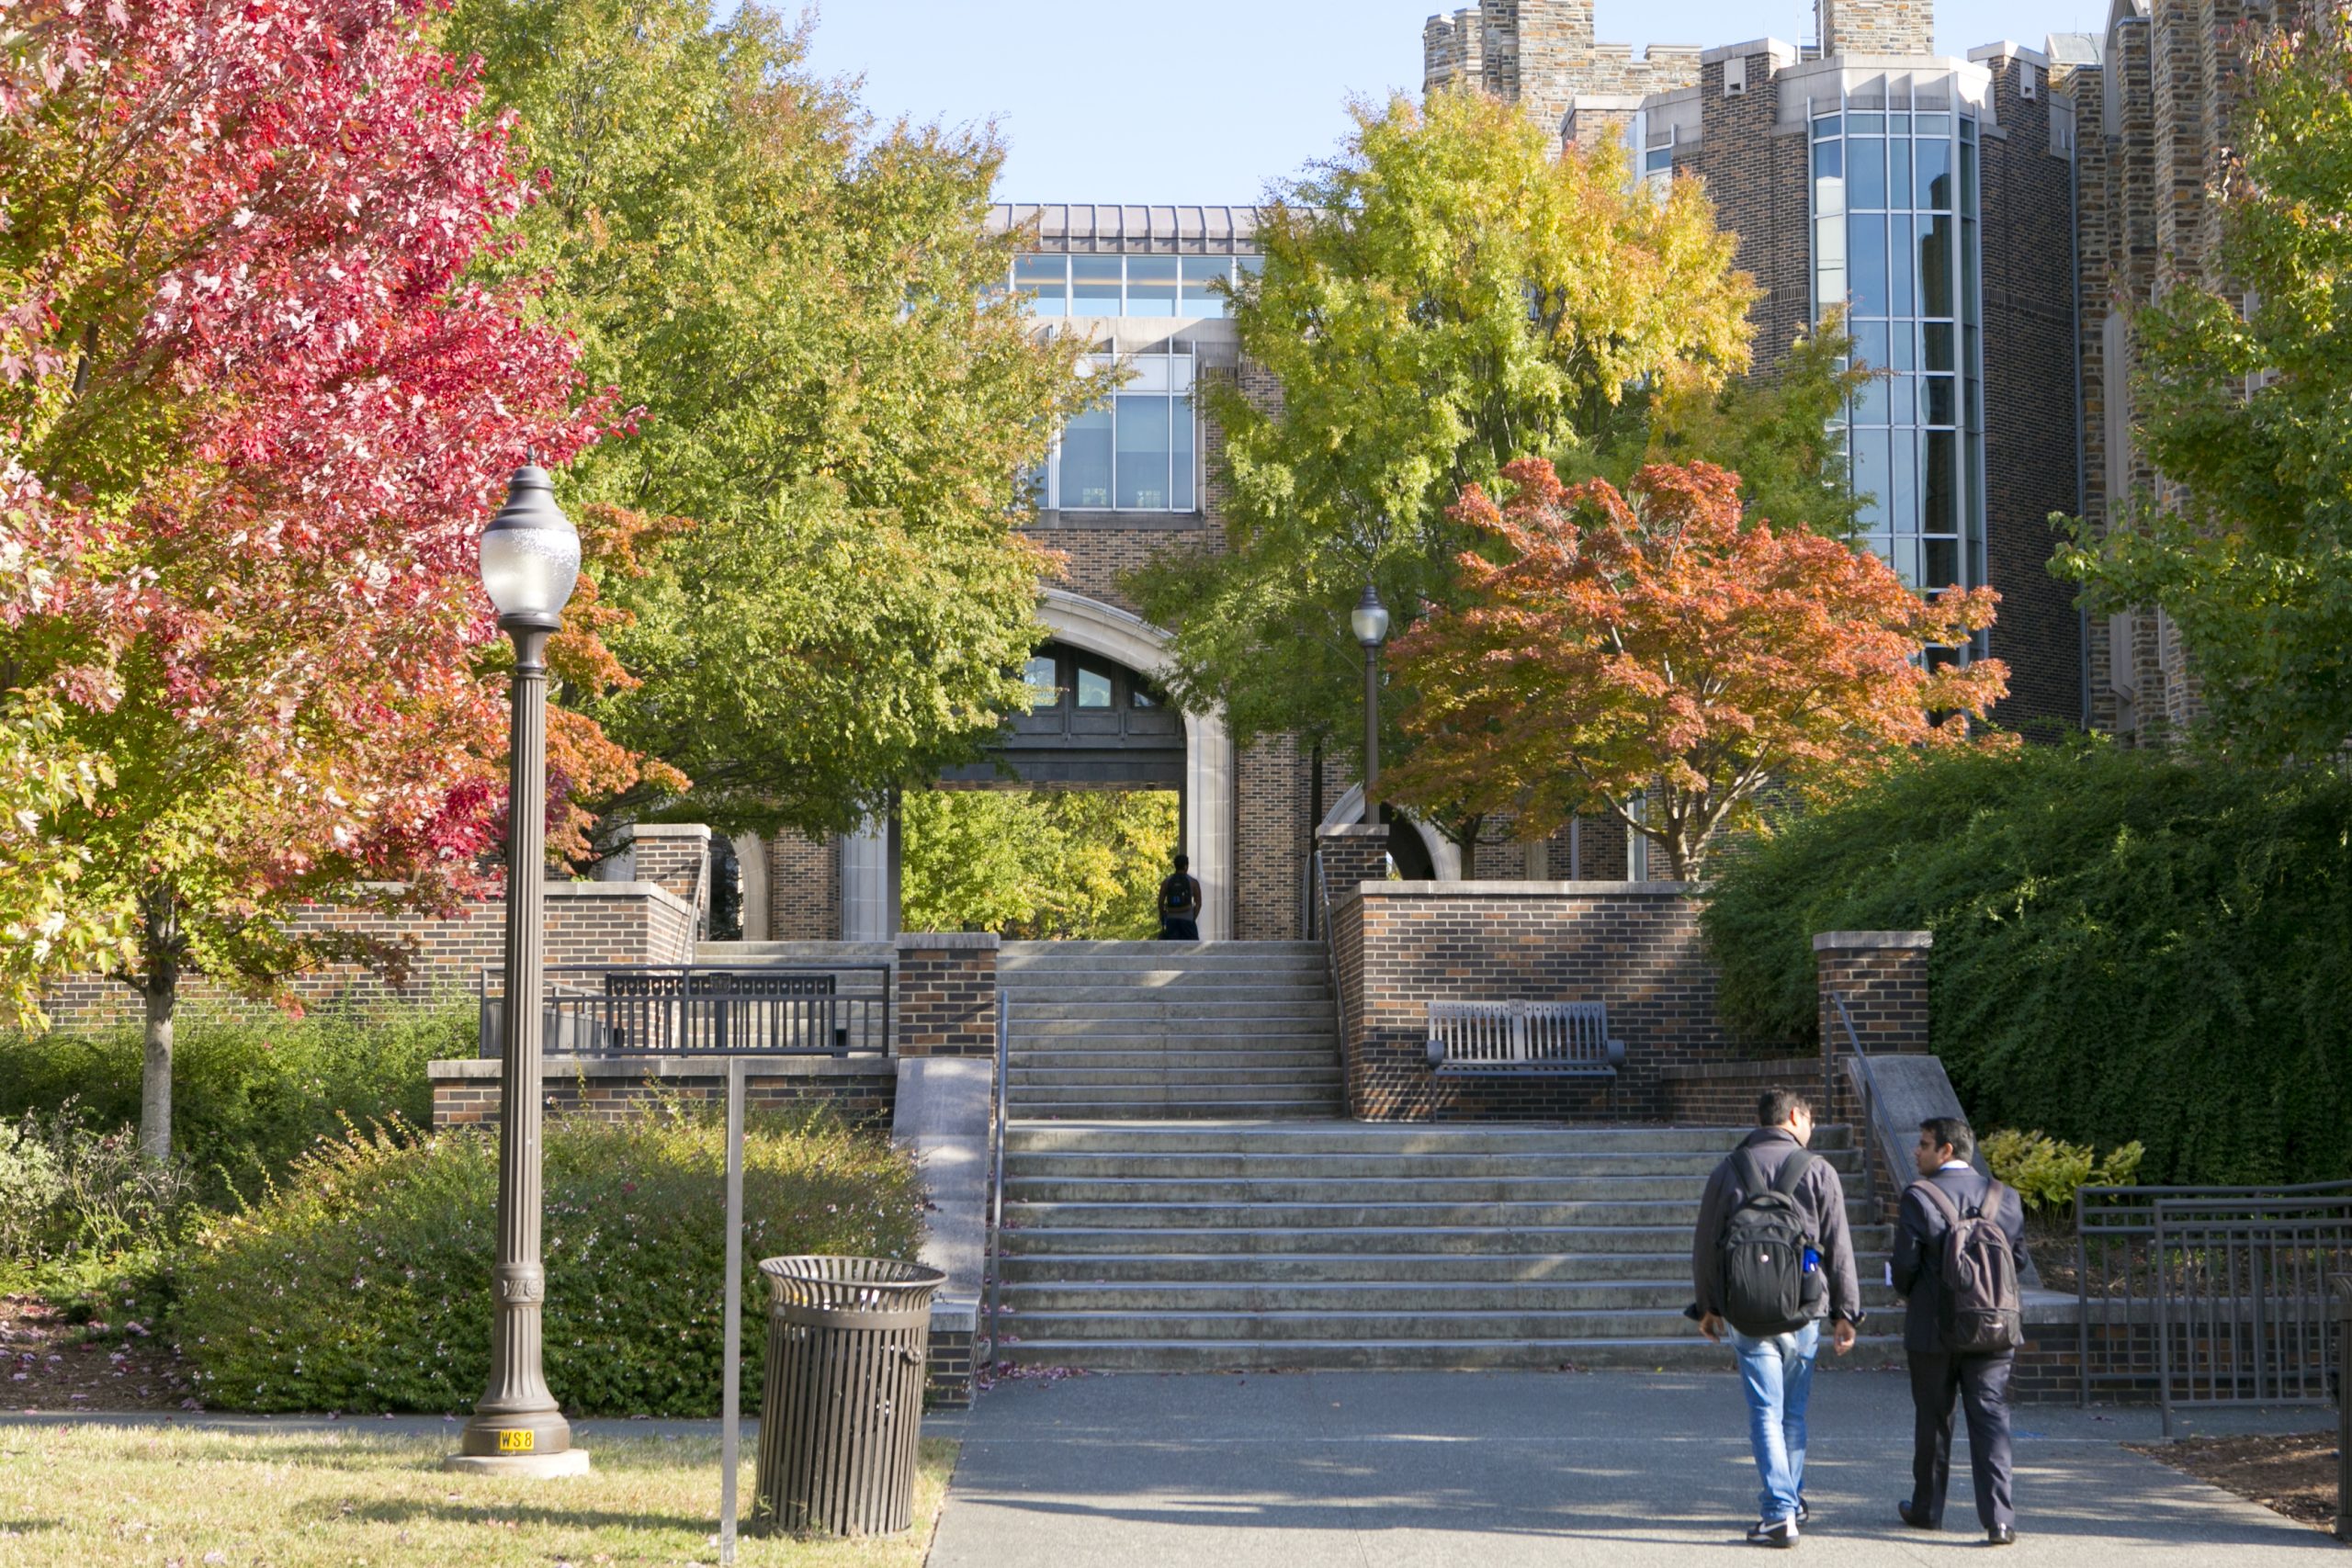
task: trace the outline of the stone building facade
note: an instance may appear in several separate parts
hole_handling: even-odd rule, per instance
[[[2182,279],[2221,288],[2217,192],[2227,157],[2230,119],[2237,102],[2240,29],[2269,21],[2271,7],[2235,0],[2116,0],[2102,33],[2052,39],[2052,75],[2076,106],[2078,151],[2075,243],[2079,256],[2085,516],[2101,529],[2115,525],[2132,497],[2162,497],[2164,483],[2134,446],[2130,383],[2134,360],[2128,312]],[[2093,726],[2140,743],[2159,743],[2198,714],[2196,673],[2175,625],[2158,609],[2143,607],[2089,620],[2086,626],[2087,687]]]
[[[1425,32],[1425,85],[1469,80],[1520,99],[1566,140],[1587,144],[1613,132],[1629,147],[1636,178],[1701,177],[1762,293],[1753,311],[1763,370],[1831,306],[1848,305],[1862,358],[1890,373],[1852,406],[1846,434],[1856,488],[1870,496],[1864,536],[1915,584],[1990,584],[2003,595],[1999,622],[1972,652],[2002,658],[2011,669],[2011,694],[1996,714],[2010,725],[2079,725],[2085,717],[2081,615],[2046,565],[2057,539],[2048,517],[2079,510],[2074,360],[2076,286],[2071,252],[2074,107],[2050,83],[2048,56],[2007,43],[1973,51],[1964,61],[1932,54],[1933,8],[1923,0],[1820,0],[1817,47],[1768,39],[1701,51],[1650,49],[1643,70],[1628,72],[1629,50],[1595,43],[1589,6],[1487,0],[1477,8],[1431,19]]]

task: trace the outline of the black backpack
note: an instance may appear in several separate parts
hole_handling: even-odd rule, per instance
[[[1160,908],[1165,916],[1181,918],[1189,910],[1192,901],[1192,881],[1187,874],[1176,873],[1164,879],[1160,891]]]
[[[2020,1349],[2024,1344],[2019,1281],[2009,1238],[1997,1221],[2002,1199],[2009,1190],[1994,1180],[1983,1200],[1964,1214],[1940,1187],[1928,1179],[1913,1184],[1949,1224],[1940,1244],[1939,1265],[1939,1327],[1943,1348],[1953,1355],[1998,1353]]]
[[[1816,1244],[1793,1195],[1815,1156],[1801,1146],[1791,1153],[1770,1183],[1764,1180],[1753,1150],[1745,1147],[1733,1154],[1735,1174],[1746,1197],[1726,1219],[1718,1243],[1724,1317],[1741,1333],[1756,1338],[1799,1330],[1820,1314],[1810,1310],[1819,1299],[1823,1277],[1818,1269],[1809,1274],[1804,1267],[1804,1252]]]

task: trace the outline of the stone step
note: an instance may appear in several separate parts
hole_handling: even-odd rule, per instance
[[[1011,1017],[1021,1024],[1058,1021],[1133,1023],[1291,1020],[1312,1021],[1327,1030],[1334,1027],[1331,1009],[1326,1000],[1290,998],[1266,1001],[1189,1002],[1144,997],[1133,999],[1073,1002],[1032,1002],[1013,998]]]
[[[1479,1153],[1577,1156],[1619,1150],[1638,1153],[1703,1153],[1719,1159],[1744,1135],[1744,1129],[1622,1125],[1571,1128],[1346,1122],[1293,1122],[1236,1120],[1223,1125],[1155,1127],[1147,1122],[1027,1127],[1016,1118],[1007,1127],[1008,1149],[1015,1152],[1237,1154],[1269,1155],[1355,1154],[1375,1156]],[[1815,1148],[1824,1151],[1849,1146],[1847,1128],[1824,1127],[1815,1134]]]
[[[1336,1066],[1337,1050],[1294,1044],[1272,1048],[1258,1044],[1232,1045],[1210,1041],[1196,1046],[1135,1045],[1103,1049],[1090,1042],[1080,1047],[1046,1050],[1025,1048],[1009,1055],[1011,1072],[1118,1071],[1150,1073],[1193,1069],[1307,1068]]]
[[[1679,1247],[1667,1251],[1524,1253],[1465,1251],[1457,1253],[1280,1251],[1264,1253],[1156,1252],[1116,1254],[1065,1252],[1010,1252],[1000,1261],[1006,1290],[1064,1282],[1102,1285],[1197,1284],[1228,1286],[1398,1282],[1460,1285],[1555,1281],[1572,1284],[1679,1277],[1687,1292],[1690,1256],[1687,1234]],[[1050,1247],[1054,1232],[1028,1243]]]
[[[1083,1282],[1004,1284],[1002,1297],[1006,1309],[1025,1316],[1052,1313],[1189,1314],[1343,1312],[1356,1314],[1606,1312],[1679,1314],[1693,1297],[1687,1267],[1680,1279],[1524,1281],[1329,1281],[1283,1282],[1164,1281],[1112,1284]],[[1866,1283],[1862,1292],[1864,1304],[1871,1313],[1900,1310],[1892,1290]]]
[[[1008,1156],[1007,1177],[1124,1179],[1328,1179],[1479,1177],[1706,1177],[1722,1156],[1712,1153],[1657,1154],[1640,1150],[1575,1154],[1430,1153],[1395,1155],[1219,1152],[1054,1152],[1025,1148]],[[1860,1151],[1838,1150],[1825,1156],[1848,1179],[1859,1178]]]
[[[1043,1114],[1047,1108],[1094,1102],[1141,1107],[1151,1100],[1168,1097],[1171,1087],[1166,1080],[1137,1082],[1126,1079],[1097,1079],[1086,1082],[1045,1082],[1018,1085],[1011,1092],[1010,1103],[1023,1115]],[[1274,1102],[1300,1098],[1334,1097],[1340,1092],[1336,1068],[1321,1078],[1283,1075],[1264,1082],[1232,1082],[1214,1074],[1184,1079],[1179,1086],[1189,1099],[1204,1103],[1221,1100]]]
[[[1300,1227],[1266,1222],[1250,1225],[1194,1226],[1135,1226],[1120,1224],[1038,1227],[1018,1223],[1008,1224],[1001,1238],[1006,1255],[1083,1257],[1296,1255],[1304,1245],[1325,1254],[1395,1256],[1530,1255],[1568,1256],[1630,1254],[1656,1257],[1679,1252],[1687,1261],[1691,1240],[1691,1218],[1686,1215],[1677,1223],[1658,1224],[1410,1224],[1319,1229],[1304,1235]],[[1893,1247],[1892,1226],[1851,1226],[1857,1256],[1882,1256]]]
[[[1074,1007],[1114,1004],[1120,1006],[1154,1005],[1180,1011],[1204,1007],[1236,1004],[1280,1003],[1329,1010],[1329,988],[1322,984],[1270,984],[1252,981],[1247,984],[1177,987],[1105,985],[1099,983],[1054,987],[1006,986],[1010,1006],[1017,1012],[1046,1007]]]
[[[1284,1312],[1022,1312],[1007,1316],[1008,1332],[1021,1337],[1070,1342],[1157,1338],[1198,1341],[1236,1340],[1272,1343],[1294,1340],[1423,1342],[1577,1339],[1609,1340],[1668,1340],[1682,1333],[1699,1341],[1695,1325],[1679,1307],[1670,1310],[1452,1311],[1357,1312],[1339,1310]]]
[[[1168,1044],[1192,1043],[1240,1045],[1252,1042],[1306,1040],[1336,1042],[1334,1022],[1329,1014],[1277,1019],[1106,1021],[1081,1019],[1031,1019],[1015,1011],[1011,1017],[1007,1041],[1013,1049],[1058,1049],[1071,1041],[1164,1047]]]
[[[1126,1116],[1174,1122],[1192,1121],[1213,1122],[1238,1114],[1295,1118],[1322,1116],[1338,1121],[1346,1108],[1335,1091],[1327,1101],[1309,1099],[1202,1101],[1193,1102],[1176,1100],[1140,1104],[1093,1100],[1025,1106],[1023,1112],[1046,1122],[1066,1119],[1076,1122],[1100,1122]]]
[[[1282,1227],[1319,1230],[1422,1225],[1447,1227],[1491,1224],[1550,1227],[1617,1226],[1658,1228],[1679,1224],[1687,1232],[1695,1218],[1695,1206],[1689,1201],[1622,1199],[1561,1201],[1423,1201],[1343,1199],[1327,1201],[1133,1203],[1080,1201],[1005,1202],[1005,1216],[1027,1229],[1126,1227],[1193,1229]],[[1849,1224],[1860,1221],[1860,1202],[1849,1202]]]
[[[1023,1089],[1037,1087],[1089,1088],[1103,1091],[1102,1097],[1114,1097],[1125,1088],[1142,1089],[1181,1082],[1227,1086],[1303,1083],[1337,1086],[1340,1077],[1336,1056],[1326,1055],[1302,1064],[1249,1065],[1242,1059],[1225,1064],[1200,1064],[1182,1069],[1165,1064],[1101,1067],[1011,1066],[1006,1078],[1017,1102],[1026,1098]]]
[[[1182,994],[1205,993],[1238,986],[1295,986],[1329,990],[1330,976],[1328,966],[1319,963],[1199,969],[1081,966],[1053,968],[1032,965],[999,970],[1003,987],[1020,995],[1075,987],[1116,987]]]
[[[1734,1367],[1730,1349],[1705,1342],[1686,1322],[1684,1334],[1632,1339],[1428,1340],[1372,1341],[1352,1339],[1233,1340],[1127,1339],[1072,1340],[1022,1336],[1017,1320],[1008,1319],[1001,1358],[1023,1365],[1046,1367],[1080,1365],[1094,1371],[1164,1372],[1277,1370],[1550,1370],[1566,1367],[1728,1371]],[[1899,1367],[1903,1361],[1899,1337],[1866,1336],[1850,1354],[1835,1361],[1839,1368]]]
[[[1031,1174],[1009,1164],[1004,1193],[1008,1202],[1051,1204],[1080,1202],[1162,1206],[1247,1204],[1544,1204],[1634,1201],[1680,1204],[1695,1216],[1705,1179],[1695,1177],[1617,1176],[1322,1178],[1078,1179]]]

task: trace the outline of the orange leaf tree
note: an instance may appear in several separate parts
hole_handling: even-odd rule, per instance
[[[1490,549],[1463,556],[1464,605],[1428,616],[1394,645],[1391,668],[1410,701],[1402,721],[1413,751],[1383,783],[1387,795],[1437,816],[1515,813],[1522,837],[1548,835],[1573,815],[1606,810],[1660,848],[1677,880],[1696,879],[1717,836],[1770,785],[1815,795],[1842,788],[1921,745],[1959,743],[2006,689],[2006,667],[1989,659],[1961,666],[1921,657],[1923,649],[1958,644],[1993,621],[1996,596],[1988,589],[1917,595],[1878,557],[1810,532],[1743,522],[1737,476],[1706,463],[1648,466],[1622,492],[1603,480],[1564,489],[1548,461],[1523,458],[1502,470],[1512,490],[1500,505],[1476,484],[1464,489],[1454,513]]]

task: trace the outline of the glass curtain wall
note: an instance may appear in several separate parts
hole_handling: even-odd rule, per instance
[[[1102,255],[1022,253],[1012,260],[1012,289],[1028,297],[1033,313],[1046,318],[1104,317],[1217,319],[1227,315],[1227,299],[1213,285],[1253,274],[1263,266],[1261,255]]]
[[[1846,433],[1863,536],[1912,585],[1928,592],[1985,581],[1984,550],[1976,120],[1966,114],[1855,107],[1849,99],[1838,112],[1815,115],[1811,136],[1815,314],[1845,301],[1859,359],[1883,373],[1849,405]]]

